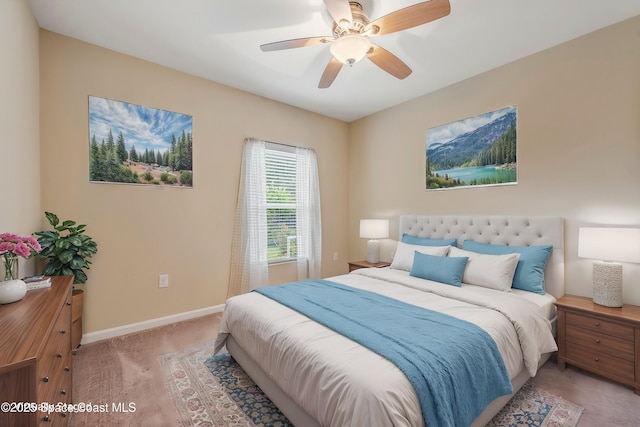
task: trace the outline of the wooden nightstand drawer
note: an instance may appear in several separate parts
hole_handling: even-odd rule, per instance
[[[569,363],[573,362],[579,365],[591,370],[596,373],[624,381],[634,381],[634,362],[616,357],[603,352],[598,352],[571,342],[567,342],[566,347],[566,358]]]
[[[600,318],[594,317],[568,312],[566,316],[566,321],[567,325],[571,325],[586,329],[620,337],[629,340],[634,340],[634,328],[630,326],[622,325],[604,320]]]
[[[598,332],[567,325],[567,341],[583,347],[590,350],[598,352],[602,352],[633,362],[634,360],[634,342],[617,337]]]

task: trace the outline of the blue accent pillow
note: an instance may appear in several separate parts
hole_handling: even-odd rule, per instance
[[[461,287],[461,283],[464,270],[469,257],[450,257],[436,256],[425,254],[415,251],[413,265],[409,274],[412,276],[435,281],[454,286]]]
[[[410,244],[425,246],[457,246],[457,239],[438,239],[424,238],[413,236],[403,233],[402,242]]]
[[[485,254],[500,255],[506,254],[519,253],[520,257],[514,275],[512,287],[514,288],[541,294],[545,294],[545,289],[544,270],[552,250],[552,245],[534,246],[510,246],[482,243],[469,240],[464,240],[462,249]]]

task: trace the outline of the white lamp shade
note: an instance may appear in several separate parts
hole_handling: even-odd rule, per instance
[[[622,265],[616,261],[640,263],[640,228],[630,228],[580,227],[579,232],[578,257],[598,259],[593,265],[593,301],[597,304],[609,307],[619,307],[623,306],[622,295]]]
[[[579,234],[578,257],[602,260],[611,261],[640,263],[640,228],[610,228],[588,227],[580,227]]]
[[[360,237],[363,238],[376,239],[387,238],[389,235],[389,221],[385,219],[361,219],[360,222]]]
[[[342,63],[351,65],[360,60],[364,57],[371,47],[371,43],[368,37],[356,34],[348,34],[331,43],[330,50],[333,56]]]

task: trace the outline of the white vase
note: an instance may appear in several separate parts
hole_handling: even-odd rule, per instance
[[[27,290],[26,284],[23,280],[15,279],[11,280],[0,282],[0,304],[6,304],[21,300],[26,294]]]

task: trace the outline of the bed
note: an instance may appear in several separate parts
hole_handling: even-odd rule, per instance
[[[484,426],[510,399],[556,349],[554,339],[555,311],[554,300],[564,294],[563,219],[556,217],[492,216],[445,216],[401,215],[399,219],[399,238],[398,249],[391,268],[357,270],[348,274],[328,278],[332,283],[376,294],[474,323],[485,331],[495,341],[511,384],[510,393],[494,398],[469,425]],[[389,426],[418,426],[427,424],[428,416],[421,411],[421,401],[404,372],[388,359],[261,293],[253,292],[228,299],[216,343],[216,353],[225,347],[234,358],[295,426]],[[415,271],[399,268],[406,251],[415,249],[411,239],[455,239],[456,255],[469,255],[467,245],[486,245],[489,250],[509,248],[552,248],[544,269],[544,292],[535,292],[519,289],[500,289],[463,283],[460,287],[447,285],[413,275]],[[378,305],[368,311],[377,312]],[[514,258],[501,255],[493,258]],[[480,264],[474,260],[476,270]]]

